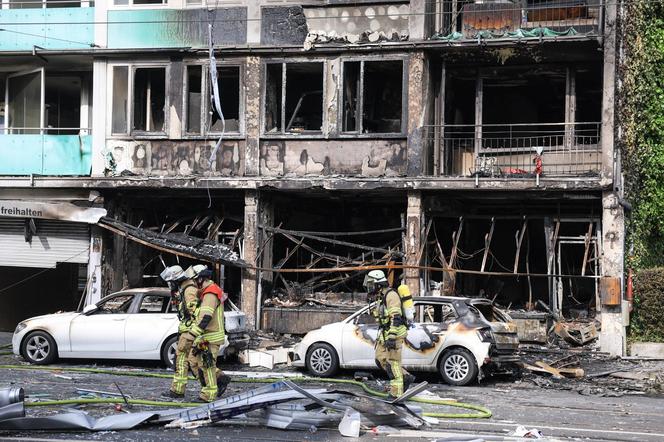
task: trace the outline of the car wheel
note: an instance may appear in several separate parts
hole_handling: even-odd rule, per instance
[[[175,361],[177,350],[178,336],[173,336],[166,340],[166,341],[162,348],[161,357],[163,364],[169,369],[174,369],[175,365]]]
[[[464,386],[469,384],[476,379],[478,372],[478,368],[473,355],[467,350],[460,348],[454,348],[443,355],[439,364],[439,372],[446,383],[458,386]]]
[[[328,377],[336,373],[339,367],[339,362],[337,354],[333,347],[331,345],[324,343],[316,343],[307,351],[306,364],[309,372],[313,375],[319,377]]]
[[[57,346],[53,338],[48,333],[41,331],[36,331],[27,335],[23,341],[21,348],[21,354],[29,363],[43,365],[53,363],[57,357]]]

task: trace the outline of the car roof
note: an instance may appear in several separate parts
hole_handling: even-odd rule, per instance
[[[467,304],[484,303],[491,303],[491,301],[485,298],[476,298],[456,296],[413,296],[413,301],[418,302],[463,302]]]
[[[121,290],[112,293],[107,296],[121,294],[150,293],[161,294],[170,293],[169,289],[165,287],[146,287],[142,288],[134,288]]]

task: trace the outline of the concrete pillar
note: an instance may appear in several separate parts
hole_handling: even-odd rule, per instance
[[[429,120],[429,86],[428,63],[423,52],[414,52],[409,55],[408,65],[407,92],[408,90],[407,114],[408,158],[407,176],[417,176],[422,175],[425,159],[427,153],[425,149],[426,141],[425,126]]]
[[[616,181],[620,182],[620,171],[615,172],[615,146],[614,142],[615,112],[616,64],[616,12],[617,4],[608,2],[605,7],[603,57],[603,85],[601,131],[600,136],[602,148],[602,178],[614,180],[614,187]]]
[[[624,288],[624,239],[625,227],[623,207],[619,204],[617,195],[612,192],[604,192],[602,200],[602,271],[604,276],[619,278],[621,288]],[[623,323],[622,304],[617,306],[601,305],[601,317],[600,350],[614,355],[624,355],[626,338],[625,327]]]
[[[420,191],[409,191],[407,197],[406,226],[406,243],[404,249],[405,253],[404,264],[416,266],[420,264],[421,259],[419,255],[421,247],[422,240],[423,211],[422,206],[422,197]],[[404,272],[405,282],[410,289],[412,294],[416,295],[420,295],[424,289],[420,287],[420,273],[419,269],[406,269]]]
[[[259,246],[258,241],[259,237],[258,230],[258,196],[256,191],[252,190],[247,190],[245,194],[244,221],[244,241],[243,248],[244,254],[243,258],[248,265],[253,266],[256,264],[257,251]],[[247,328],[254,329],[258,328],[257,313],[257,301],[258,275],[256,270],[250,269],[242,269],[242,276],[241,310],[245,313],[247,321]]]
[[[85,301],[85,305],[93,304],[100,300],[103,295],[102,292],[102,278],[101,274],[102,260],[102,229],[97,226],[91,226],[91,234],[89,258],[87,276],[87,292]]]
[[[261,84],[261,63],[259,57],[251,56],[246,58],[246,65],[244,86],[245,88],[245,114],[246,136],[245,167],[245,176],[259,176],[259,154],[261,111],[261,88],[255,86]]]
[[[106,144],[106,127],[107,105],[107,62],[104,60],[94,60],[93,65],[92,104],[93,108],[92,117],[92,176],[103,176],[106,165],[105,157],[103,156],[107,153]]]

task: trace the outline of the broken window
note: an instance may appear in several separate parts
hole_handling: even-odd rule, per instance
[[[389,61],[348,61],[343,63],[343,78],[344,82],[342,95],[343,105],[343,132],[373,133],[401,133],[403,120],[403,63],[400,59]]]
[[[187,66],[186,71],[186,107],[187,105],[186,119],[187,125],[186,132],[191,133],[201,133],[202,97],[202,72],[203,66],[197,65],[199,66]]]
[[[59,134],[61,135],[78,133],[81,120],[81,99],[82,79],[80,76],[68,75],[46,75],[45,104],[45,122],[48,134]]]
[[[165,119],[166,97],[166,67],[147,67],[113,66],[113,90],[112,113],[111,117],[112,133],[117,134],[127,134],[130,127],[132,132],[164,133],[166,129]],[[131,108],[131,117],[128,113]]]
[[[318,132],[322,131],[323,103],[323,70],[324,64],[320,62],[307,62],[305,63],[267,63],[266,68],[265,120],[265,131],[272,133],[289,133]]]
[[[112,133],[127,133],[128,105],[128,66],[114,66],[113,70],[112,119]]]
[[[156,68],[136,68],[134,73],[133,102],[133,124],[132,129],[137,131],[152,132],[164,132],[165,102],[166,95],[165,84],[166,69],[162,67]]]
[[[186,132],[190,134],[201,134],[220,133],[222,129],[222,123],[213,103],[213,92],[212,85],[209,81],[210,76],[208,66],[192,65],[187,67],[186,100],[186,113],[187,119]],[[241,98],[240,81],[240,66],[217,66],[217,84],[219,92],[219,99],[225,122],[225,132],[240,133],[240,102]]]

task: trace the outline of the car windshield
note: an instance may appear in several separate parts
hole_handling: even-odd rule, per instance
[[[133,301],[134,295],[120,295],[111,298],[104,302],[100,304],[98,311],[105,313],[112,313],[116,314],[123,313],[127,313]]]

